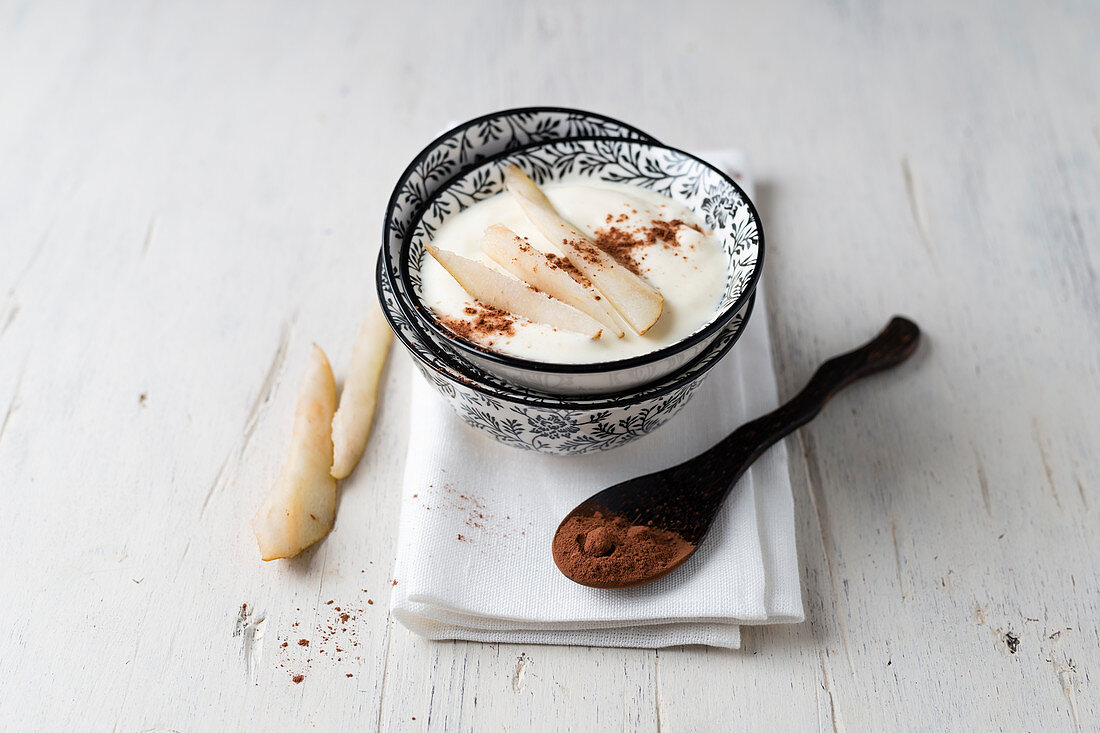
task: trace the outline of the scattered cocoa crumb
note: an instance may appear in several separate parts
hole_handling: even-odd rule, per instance
[[[461,534],[457,534],[457,538],[459,541],[463,541],[464,540],[464,536]]]
[[[565,272],[578,282],[587,287],[591,286],[591,282],[569,259],[554,254],[546,253],[545,256],[547,261],[550,266],[561,270]]]
[[[505,311],[475,301],[474,305],[465,307],[462,311],[470,318],[456,318],[449,316],[442,316],[438,318],[439,323],[460,337],[476,343],[480,343],[493,336],[514,336],[516,320],[513,315]]]
[[[571,240],[567,238],[562,240],[563,247],[574,251],[584,260],[590,264],[597,265],[601,262],[601,256],[598,248],[591,245],[588,240]]]
[[[596,243],[599,248],[636,274],[642,275],[641,260],[645,248],[659,244],[668,249],[678,247],[677,231],[683,226],[702,233],[702,229],[698,225],[679,219],[665,220],[654,220],[647,226],[636,227],[631,230],[614,226],[596,231]],[[616,223],[622,223],[620,218]],[[687,255],[681,255],[685,260]]]
[[[682,226],[687,226],[681,219],[674,219],[670,221],[653,221],[650,227],[646,233],[646,242],[650,244],[661,242],[675,246],[679,243],[676,237],[678,229]]]
[[[598,247],[630,271],[638,275],[642,274],[641,264],[638,260],[636,250],[645,244],[644,240],[639,239],[626,230],[613,226],[596,232],[596,243]]]
[[[346,623],[350,617],[350,616],[351,615],[346,612],[340,614],[340,617],[341,623]]]

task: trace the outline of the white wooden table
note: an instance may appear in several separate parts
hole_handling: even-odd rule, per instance
[[[395,3],[49,2],[0,2],[0,691],[0,727],[6,730],[587,729],[915,729],[1096,730],[1100,725],[1100,280],[1100,4],[1084,2],[879,3],[875,2],[646,3]],[[895,311],[915,317],[928,336],[914,364],[850,390],[790,442],[807,622],[793,627],[747,628],[739,653],[693,648],[656,651],[423,642],[387,618],[410,385],[409,358],[396,348],[366,463],[344,485],[336,531],[295,563],[260,564],[248,521],[280,466],[306,350],[316,340],[342,369],[370,289],[384,203],[399,171],[448,120],[522,104],[563,104],[607,112],[688,150],[738,144],[754,156],[769,247],[765,277],[781,395],[792,395],[820,360],[869,336]],[[337,605],[354,617],[329,634]]]

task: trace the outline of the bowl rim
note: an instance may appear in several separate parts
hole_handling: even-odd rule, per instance
[[[744,291],[738,299],[701,328],[672,344],[637,356],[608,361],[584,363],[557,363],[529,360],[494,351],[458,337],[427,314],[432,312],[416,295],[409,282],[409,249],[407,241],[402,241],[398,255],[398,277],[406,298],[397,297],[398,304],[407,317],[423,324],[448,344],[480,358],[512,369],[545,374],[600,374],[625,370],[656,363],[689,349],[717,334],[748,301],[758,285],[763,269],[765,254],[765,234],[762,220],[754,203],[741,186],[723,170],[694,154],[653,140],[606,137],[573,137],[528,144],[490,156],[452,176],[418,207],[411,220],[410,233],[414,230],[433,202],[459,179],[482,167],[496,163],[503,159],[551,145],[575,142],[611,142],[635,144],[684,156],[697,162],[717,174],[736,190],[745,202],[756,225],[759,237],[757,259]]]
[[[403,185],[410,179],[415,168],[423,162],[448,138],[495,117],[510,116],[526,113],[536,113],[543,112],[576,114],[612,123],[640,136],[645,140],[658,142],[654,137],[634,126],[610,116],[576,108],[553,106],[525,106],[505,109],[484,114],[461,123],[441,133],[419,151],[398,177],[384,210],[382,246],[384,250],[389,240],[391,213],[395,207]],[[472,164],[443,183],[443,187],[471,168],[482,164],[483,160]],[[394,273],[387,258],[384,265],[387,273],[392,279]],[[418,220],[421,212],[418,208],[414,215],[414,221]],[[615,137],[599,139],[631,139]],[[574,139],[568,136],[556,140]]]
[[[739,328],[730,341],[721,347],[720,352],[698,372],[689,374],[707,352],[706,348],[686,364],[670,373],[651,382],[620,392],[578,396],[559,396],[548,393],[544,395],[547,404],[530,401],[523,395],[503,392],[461,372],[456,376],[427,361],[417,352],[422,348],[447,362],[447,358],[439,354],[441,347],[429,340],[414,346],[400,328],[395,326],[392,316],[379,295],[379,305],[384,317],[397,338],[414,359],[449,382],[475,391],[494,399],[540,409],[565,409],[585,411],[625,407],[662,396],[702,378],[717,364],[724,359],[743,335],[755,307],[756,293],[754,289],[744,307],[744,315]],[[376,268],[375,284],[381,294],[383,280],[386,276],[384,265],[384,253],[380,251]],[[411,323],[409,324],[417,335],[424,335]],[[457,369],[448,363],[449,369]]]

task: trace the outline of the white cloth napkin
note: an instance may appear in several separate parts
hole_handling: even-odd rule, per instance
[[[777,391],[770,350],[766,307],[761,284],[747,330],[725,359],[716,366],[690,403],[662,428],[626,446],[603,453],[573,457],[547,456],[503,446],[461,421],[419,376],[414,379],[410,435],[391,609],[396,619],[415,633],[431,639],[652,648],[692,644],[739,648],[741,624],[797,623],[804,618],[795,544],[793,503],[785,444],[779,443],[758,460],[735,487],[701,548],[684,566],[654,584],[626,590],[595,590],[572,583],[557,570],[550,553],[551,537],[564,514],[596,491],[625,479],[673,465],[708,448],[745,421],[776,407]],[[746,157],[738,151],[724,150],[703,156],[731,173],[752,196]]]

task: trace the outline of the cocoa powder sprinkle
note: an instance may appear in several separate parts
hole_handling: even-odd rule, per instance
[[[642,275],[641,264],[637,257],[637,249],[645,245],[645,240],[637,238],[634,234],[618,227],[613,226],[596,232],[596,245],[620,264],[635,274]]]
[[[642,275],[642,262],[647,248],[659,244],[668,249],[679,247],[677,232],[682,226],[702,233],[702,229],[696,225],[680,219],[650,221],[650,225],[635,227],[630,229],[617,226],[609,226],[595,232],[596,245],[622,265],[636,274]],[[623,223],[621,215],[614,223]]]
[[[572,277],[576,281],[587,287],[591,286],[591,281],[570,261],[566,258],[553,254],[548,253],[544,255],[551,266],[564,271]]]
[[[634,524],[624,517],[597,512],[590,516],[571,516],[553,539],[553,554],[557,563],[568,576],[586,584],[602,587],[630,584],[632,580],[650,577],[677,565],[696,548],[678,533],[647,525]]]
[[[473,305],[463,307],[463,313],[468,317],[462,318],[447,316],[439,316],[439,323],[453,332],[460,337],[476,343],[481,343],[493,337],[509,337],[515,334],[516,317],[507,312],[475,301]]]

